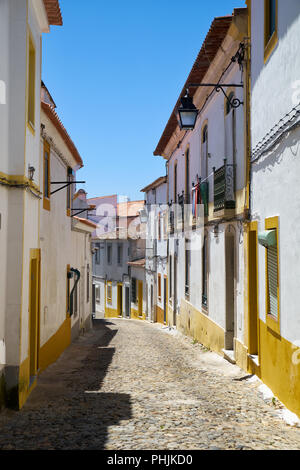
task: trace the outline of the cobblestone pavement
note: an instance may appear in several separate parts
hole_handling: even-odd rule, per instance
[[[95,321],[94,329],[74,342],[55,363],[40,375],[37,386],[20,412],[5,411],[0,414],[0,449],[82,449],[143,450],[234,449],[300,449],[300,429],[289,426],[276,415],[276,408],[272,402],[267,403],[259,396],[257,382],[248,381],[245,372],[183,336],[169,334],[160,326],[133,320],[112,319]]]

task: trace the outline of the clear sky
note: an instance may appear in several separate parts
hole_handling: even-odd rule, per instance
[[[57,105],[57,111],[65,126],[84,160],[84,168],[78,172],[78,179],[87,181],[85,185],[81,185],[88,193],[88,197],[116,194],[129,196],[132,200],[145,198],[140,189],[166,173],[164,158],[152,156],[155,149],[214,17],[231,14],[234,8],[245,7],[245,0],[191,0],[187,2],[176,0],[60,0],[64,25],[60,27],[52,26],[50,34],[43,34],[43,79]]]

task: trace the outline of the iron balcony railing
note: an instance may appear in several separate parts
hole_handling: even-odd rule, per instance
[[[208,211],[209,193],[209,189],[208,182],[203,182],[201,183],[200,184],[200,194],[201,198],[200,203],[204,205],[204,216],[206,216],[208,215]]]
[[[224,209],[235,209],[235,164],[228,164],[226,159],[224,159],[224,165],[216,171],[213,167],[214,175],[214,212]]]

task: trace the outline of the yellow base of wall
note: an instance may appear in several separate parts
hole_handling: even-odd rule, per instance
[[[156,309],[156,322],[163,324],[167,323],[165,322],[164,321],[164,310],[160,307],[157,304]]]
[[[242,369],[249,372],[254,373],[254,371],[248,369],[251,367],[249,363],[248,352],[248,348],[236,338],[234,338],[234,349],[236,364]]]
[[[47,368],[51,364],[57,360],[65,349],[71,344],[71,318],[66,318],[64,322],[54,335],[40,348],[39,361],[39,372],[41,372]]]
[[[260,378],[272,391],[277,398],[291,411],[295,413],[300,417],[300,355],[299,348],[295,346],[270,329],[267,324],[260,320]]]
[[[131,318],[133,319],[146,320],[146,314],[144,313],[141,315],[139,315],[138,311],[132,308],[131,309]]]
[[[105,311],[105,318],[111,318],[122,317],[122,315],[119,315],[119,313],[117,309],[111,308],[106,306]]]
[[[224,347],[224,329],[211,320],[208,316],[202,313],[184,299],[181,299],[180,313],[177,317],[177,328],[184,334],[190,336],[211,350],[222,354],[222,350]]]
[[[71,343],[71,319],[67,318],[58,330],[39,350],[39,369],[38,374],[39,374],[58,359],[62,353]],[[19,409],[22,408],[31,392],[35,387],[37,382],[36,377],[30,385],[30,372],[29,357],[20,365],[19,376]]]
[[[21,365],[19,371],[19,380],[18,401],[18,405],[19,409],[21,409],[25,403],[32,390],[35,388],[36,384],[36,378],[31,385],[30,387],[29,384],[30,379],[29,364],[29,358],[27,358]]]

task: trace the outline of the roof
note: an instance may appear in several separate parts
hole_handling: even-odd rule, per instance
[[[56,128],[67,146],[75,160],[83,168],[83,162],[81,157],[76,147],[62,123],[55,110],[54,107],[49,104],[42,101],[41,106],[43,110],[47,116]]]
[[[141,267],[141,268],[145,267],[145,258],[142,259],[133,261],[126,263],[130,266],[137,267]]]
[[[62,26],[63,22],[59,3],[59,0],[44,0],[44,3],[48,19],[48,21],[49,25],[53,25]]]
[[[97,228],[97,224],[93,222],[90,220],[83,218],[77,217],[79,216],[76,216],[72,217],[80,222],[85,224],[95,229]]]
[[[134,217],[139,215],[139,211],[143,208],[145,203],[144,200],[140,200],[136,201],[131,201],[119,203],[117,205],[117,215],[120,217]]]
[[[237,13],[240,9],[236,9],[232,15],[222,17],[218,17],[214,19],[203,43],[200,51],[196,59],[189,75],[180,94],[172,113],[154,152],[153,152],[155,156],[164,156],[164,151],[175,130],[179,126],[177,118],[177,110],[180,104],[181,97],[185,95],[189,84],[194,83],[201,83],[210,66],[211,63],[214,59],[222,43],[226,36],[233,19],[233,15]],[[197,88],[192,87],[189,91],[190,96],[193,96],[197,90]]]
[[[117,198],[117,194],[112,195],[104,196],[99,197],[89,198],[90,201],[97,201],[97,200],[115,197]]]
[[[167,176],[163,176],[161,177],[160,177],[153,182],[146,186],[145,188],[141,189],[141,192],[147,192],[151,189],[154,189],[163,184],[167,182]]]

